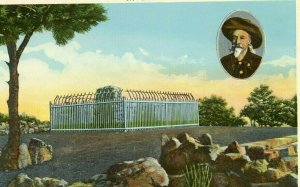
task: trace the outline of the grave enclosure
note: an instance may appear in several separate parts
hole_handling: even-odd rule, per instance
[[[96,130],[130,130],[154,128],[164,127],[187,126],[191,126],[198,125],[198,103],[190,93],[166,92],[151,91],[123,90],[117,87],[108,86],[99,89],[94,93],[89,93],[75,94],[60,96],[56,96],[53,102],[50,102],[50,111],[51,131]]]

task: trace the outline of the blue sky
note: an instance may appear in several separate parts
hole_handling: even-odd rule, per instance
[[[77,35],[69,44],[63,47],[56,47],[50,33],[39,33],[34,35],[23,55],[20,63],[21,95],[21,102],[24,101],[24,107],[33,103],[26,100],[27,97],[38,98],[46,101],[53,100],[55,94],[60,94],[76,92],[94,91],[98,87],[113,84],[130,89],[143,89],[185,91],[189,91],[198,97],[219,93],[237,108],[241,108],[251,90],[260,84],[265,83],[272,85],[275,93],[283,97],[289,97],[295,93],[296,37],[296,1],[261,1],[259,2],[220,2],[162,3],[110,4],[102,4],[107,10],[108,21],[101,23],[86,34]],[[225,18],[234,10],[245,10],[251,13],[259,22],[266,36],[266,46],[263,61],[256,74],[247,81],[233,80],[224,70],[220,64],[216,46],[218,31]],[[0,62],[0,82],[5,82],[8,78],[7,69],[4,64]],[[40,97],[36,87],[48,85],[47,97]],[[5,47],[0,46],[0,61],[7,59]],[[229,86],[227,91],[221,86],[225,84],[241,88],[236,93],[231,91]],[[0,94],[0,107],[6,104],[6,95]],[[7,85],[0,83],[0,90],[7,90]],[[32,113],[39,113],[36,108]],[[283,85],[291,85],[284,89]]]

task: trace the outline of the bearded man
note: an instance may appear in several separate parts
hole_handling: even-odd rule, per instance
[[[236,78],[244,79],[250,77],[256,70],[260,64],[262,57],[255,54],[255,49],[260,47],[262,43],[262,33],[259,28],[259,27],[252,23],[250,20],[238,17],[232,17],[224,22],[222,28],[222,32],[226,38],[232,42],[232,48],[230,49],[232,53],[228,55],[221,58],[221,62],[226,71],[232,76]]]

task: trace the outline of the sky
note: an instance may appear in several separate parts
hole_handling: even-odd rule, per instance
[[[108,21],[101,23],[85,34],[78,34],[66,46],[57,46],[50,32],[36,33],[31,39],[21,58],[19,66],[20,78],[20,89],[19,112],[24,112],[44,120],[49,120],[49,102],[54,100],[55,96],[76,93],[95,92],[97,88],[109,85],[117,86],[126,89],[189,92],[193,94],[195,98],[201,98],[214,94],[225,98],[229,105],[234,107],[237,113],[247,102],[247,98],[252,90],[262,84],[268,84],[273,91],[275,95],[281,98],[290,98],[296,94],[296,1],[272,1],[248,2],[211,2],[167,3],[103,4],[107,12]],[[245,80],[239,80],[230,77],[223,68],[220,62],[217,50],[217,41],[220,27],[226,17],[235,10],[242,10],[246,11],[255,17],[263,30],[266,40],[262,63],[253,76]],[[5,81],[9,80],[8,70],[4,62],[8,58],[6,48],[1,45],[0,50],[0,112],[7,113],[8,86]]]

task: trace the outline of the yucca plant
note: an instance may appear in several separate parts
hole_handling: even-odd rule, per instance
[[[185,187],[209,187],[212,178],[212,174],[208,165],[206,164],[202,164],[199,163],[187,166],[186,165],[185,172]]]

